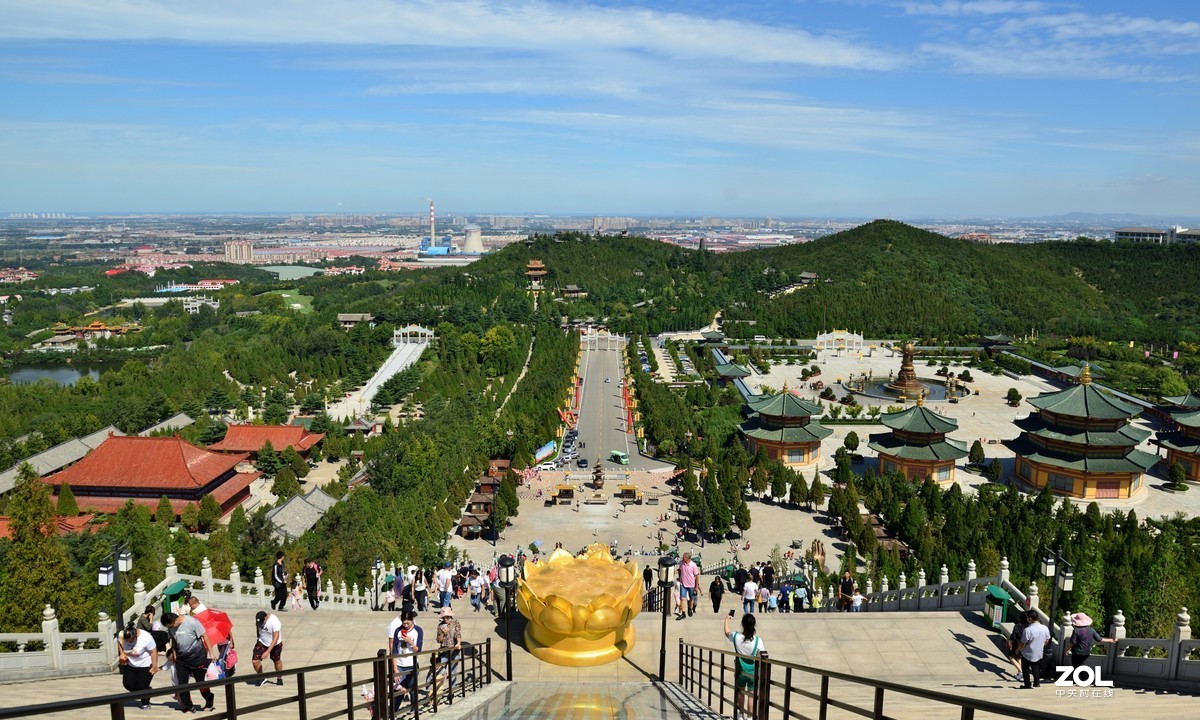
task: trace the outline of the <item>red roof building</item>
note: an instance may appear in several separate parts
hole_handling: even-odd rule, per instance
[[[305,427],[298,425],[231,425],[223,440],[207,447],[211,450],[220,452],[247,453],[255,456],[268,440],[273,448],[277,452],[289,446],[302,456],[325,437],[325,433],[311,433]]]
[[[92,523],[96,516],[92,514],[84,514],[73,517],[66,517],[60,516],[56,517],[56,529],[59,536],[78,533],[85,531],[90,534],[97,532],[108,524],[106,521]],[[0,516],[0,539],[11,539],[11,521],[9,516]]]
[[[178,516],[189,503],[198,503],[206,495],[212,495],[226,514],[249,496],[249,486],[261,473],[241,473],[236,470],[238,464],[247,460],[249,455],[211,452],[175,437],[135,437],[110,435],[104,442],[78,462],[41,479],[55,488],[65,482],[70,486],[81,510],[114,513],[130,500],[154,510],[162,496],[166,495]]]

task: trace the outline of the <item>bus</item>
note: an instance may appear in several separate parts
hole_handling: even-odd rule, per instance
[[[623,465],[629,465],[629,457],[625,452],[615,450],[611,452],[610,461]]]

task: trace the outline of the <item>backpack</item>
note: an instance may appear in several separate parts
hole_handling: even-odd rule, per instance
[[[736,658],[736,665],[737,673],[743,677],[753,680],[755,673],[755,661],[746,659],[740,656]],[[760,638],[756,636],[754,642],[751,654],[757,658],[758,653]],[[735,644],[735,650],[737,650],[736,642]]]

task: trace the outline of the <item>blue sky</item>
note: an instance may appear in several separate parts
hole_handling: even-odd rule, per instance
[[[351,211],[419,213],[427,196],[445,211],[631,215],[668,214],[900,217],[1024,216],[1075,211],[1200,215],[1200,8],[1193,2],[1051,2],[1016,0],[745,0],[638,3],[616,1],[358,0],[0,0],[0,211]]]

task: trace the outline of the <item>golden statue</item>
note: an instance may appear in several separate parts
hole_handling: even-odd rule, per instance
[[[643,583],[635,561],[616,561],[606,546],[593,543],[578,557],[557,548],[544,563],[525,563],[523,579],[519,580],[517,591],[517,608],[529,621],[525,633],[526,646],[536,658],[555,665],[575,667],[594,666],[616,661],[631,650],[635,641],[635,630],[630,621],[641,611]]]

